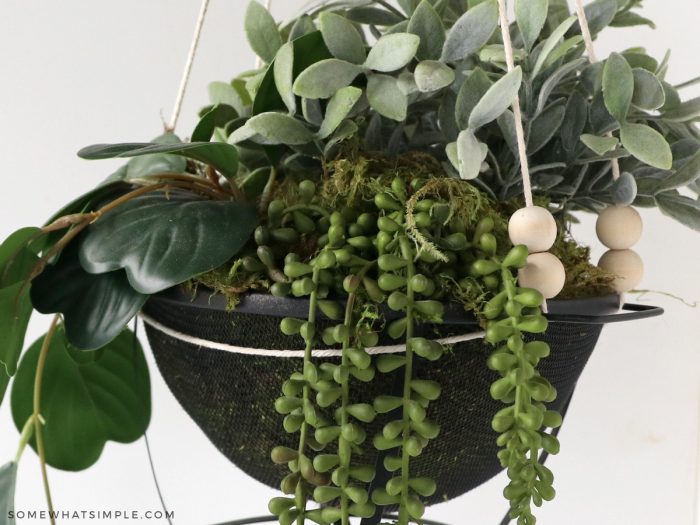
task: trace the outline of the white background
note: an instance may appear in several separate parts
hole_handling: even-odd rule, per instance
[[[161,132],[161,114],[169,115],[198,9],[198,1],[136,0],[103,1],[69,0],[54,2],[31,0],[3,0],[0,6],[0,238],[25,225],[39,225],[59,206],[98,183],[116,164],[78,160],[74,152],[90,143],[149,140]],[[562,453],[548,463],[556,474],[557,499],[539,512],[540,523],[554,525],[697,524],[698,417],[700,406],[700,311],[656,294],[643,299],[668,309],[664,318],[608,327],[579,385],[561,435]],[[266,513],[266,501],[274,492],[247,478],[219,454],[173,399],[152,363],[154,416],[149,433],[164,494],[178,524],[199,525]],[[142,440],[129,446],[108,444],[98,465],[79,474],[49,471],[57,509],[158,509]],[[213,0],[179,128],[184,136],[193,128],[197,108],[206,102],[206,84],[212,80],[226,80],[255,63],[242,35],[243,0]],[[659,59],[668,47],[674,49],[669,78],[677,82],[700,74],[697,52],[698,0],[648,1],[645,14],[657,22],[659,29],[611,30],[598,45],[602,58],[611,50],[643,45]],[[700,236],[655,212],[644,212],[646,231],[638,249],[648,267],[644,287],[676,294],[691,300],[700,299]],[[497,525],[507,505],[500,494],[505,479],[500,477],[465,496],[429,510],[428,517],[457,525]],[[35,453],[28,449],[19,468],[17,509],[34,510],[45,508]],[[0,462],[14,457],[17,436],[6,402],[0,411]],[[580,241],[593,244],[599,256],[591,217],[575,230]],[[277,0],[273,13],[282,19],[302,4],[299,0]],[[27,341],[34,341],[46,327],[47,319],[34,319]]]

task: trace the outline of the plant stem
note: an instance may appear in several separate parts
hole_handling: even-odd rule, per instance
[[[401,493],[401,502],[399,510],[399,525],[408,525],[409,519],[407,507],[408,503],[410,474],[409,469],[410,457],[407,450],[406,444],[411,435],[410,421],[408,405],[411,400],[411,385],[413,370],[413,353],[410,341],[413,336],[414,327],[413,312],[414,293],[411,281],[416,272],[413,259],[413,251],[409,239],[405,236],[400,237],[400,246],[403,258],[407,261],[406,273],[407,285],[407,294],[408,300],[406,310],[406,361],[404,371],[403,410],[402,460],[401,477],[402,488]]]
[[[35,426],[35,419],[33,414],[27,420],[24,426],[21,434],[17,452],[15,456],[14,463],[18,464],[23,454],[25,448],[27,444],[31,438],[33,434]]]
[[[49,329],[42,344],[37,364],[33,395],[33,413],[32,417],[34,424],[34,431],[37,450],[39,457],[43,482],[51,524],[55,525],[54,511],[46,467],[45,449],[44,445],[42,427],[43,424],[40,412],[41,404],[41,390],[43,375],[49,348],[60,319],[60,315],[56,314],[53,319]]]

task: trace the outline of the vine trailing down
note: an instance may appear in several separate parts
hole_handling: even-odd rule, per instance
[[[534,508],[554,497],[553,475],[540,458],[560,451],[554,432],[563,419],[552,407],[557,391],[538,370],[549,354],[544,300],[554,296],[589,297],[628,290],[641,279],[641,259],[629,250],[642,232],[635,207],[654,207],[692,229],[700,230],[700,106],[698,99],[682,100],[681,91],[698,79],[674,87],[667,80],[669,55],[658,61],[638,46],[596,62],[592,43],[606,28],[654,24],[639,13],[640,0],[595,0],[571,13],[565,0],[515,0],[515,23],[507,22],[505,3],[498,0],[398,0],[331,0],[313,2],[289,23],[281,24],[256,0],[247,5],[244,29],[261,65],[229,81],[210,84],[210,101],[186,143],[173,133],[207,6],[204,1],[169,131],[150,142],[89,145],[78,153],[85,159],[125,158],[128,162],[94,189],[65,206],[43,226],[15,231],[0,246],[0,403],[8,390],[14,420],[21,435],[17,457],[0,470],[0,515],[11,509],[18,461],[28,444],[39,453],[49,509],[53,505],[46,466],[79,471],[97,462],[107,441],[130,443],[144,435],[150,420],[150,382],[143,351],[126,327],[151,297],[178,286],[225,294],[233,308],[254,290],[309,306],[306,316],[282,319],[280,332],[303,342],[303,364],[283,380],[282,393],[269,412],[284,426],[270,456],[281,469],[281,494],[268,505],[281,524],[350,524],[352,519],[376,517],[382,507],[397,509],[397,524],[422,523],[426,504],[445,490],[419,467],[449,423],[435,418],[445,387],[422,372],[442,365],[455,350],[440,337],[446,308],[459,304],[477,317],[491,350],[483,364],[492,371],[491,397],[504,405],[492,415],[492,437],[510,481],[503,493],[510,503],[510,517],[520,525],[535,524]],[[599,236],[611,250],[597,268],[566,232],[578,212],[600,213]],[[33,311],[56,314],[49,332],[23,352],[26,327]],[[397,388],[360,401],[359,392],[395,379]],[[377,354],[371,349],[389,338],[406,348],[401,353]],[[318,347],[333,348],[339,359],[318,359]],[[549,236],[535,235],[528,223],[537,222]],[[381,454],[381,465],[366,459]]]

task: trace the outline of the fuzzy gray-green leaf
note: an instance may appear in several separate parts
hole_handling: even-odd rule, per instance
[[[296,95],[311,99],[324,99],[329,98],[335,94],[338,90],[351,84],[356,77],[362,72],[362,68],[349,62],[333,58],[319,61],[304,70],[296,79],[293,86],[293,90]]]
[[[252,0],[249,5],[246,11],[244,24],[246,36],[251,47],[258,56],[267,63],[271,63],[282,44],[282,39],[276,23],[271,14],[260,4],[256,0]]]
[[[329,101],[326,110],[326,114],[322,124],[317,134],[319,139],[324,139],[333,133],[350,112],[362,94],[361,89],[350,86],[338,91]]]
[[[633,68],[634,84],[634,92],[632,100],[632,104],[636,107],[644,110],[651,111],[657,110],[663,106],[665,102],[665,96],[664,89],[659,79],[653,73],[641,68]]]
[[[338,59],[347,61],[356,64],[362,64],[366,58],[366,54],[363,40],[359,32],[352,22],[343,16],[332,12],[324,11],[319,16],[319,23],[324,42],[333,56]]]
[[[692,199],[686,196],[679,195],[674,192],[669,192],[656,195],[656,202],[661,211],[666,215],[697,231],[700,231],[700,201]]]
[[[635,85],[633,71],[626,59],[621,55],[617,53],[612,53],[606,62],[603,73],[603,93],[605,105],[608,111],[619,123],[623,123],[626,119],[633,97]]]
[[[602,137],[590,134],[583,134],[580,138],[583,143],[590,149],[600,156],[616,148],[619,143],[618,138],[605,136]]]
[[[455,116],[460,129],[467,129],[469,126],[469,118],[473,109],[492,85],[493,83],[482,68],[476,67],[463,82],[457,97],[455,109]]]
[[[278,144],[293,145],[298,145],[305,144],[312,141],[314,137],[312,131],[308,128],[299,120],[288,115],[274,112],[269,112],[254,116],[248,120],[245,126],[258,135],[264,138],[264,143],[270,145]]]
[[[672,174],[660,181],[660,187],[666,191],[683,187],[688,185],[700,179],[700,150],[692,156],[679,168]]]
[[[450,67],[441,62],[432,60],[426,60],[421,62],[417,65],[414,73],[415,77],[415,82],[418,88],[421,92],[428,93],[436,91],[452,84],[455,78],[455,73]]]
[[[475,179],[479,175],[480,169],[486,153],[484,148],[471,130],[465,130],[459,133],[457,141],[457,150],[458,166],[456,166],[462,179],[467,180]]]
[[[547,17],[549,4],[548,0],[516,0],[515,5],[515,11],[516,21],[524,42],[526,50],[530,50],[539,36],[546,21]]]
[[[563,99],[552,104],[539,114],[532,122],[528,138],[527,153],[531,155],[537,152],[547,144],[559,130],[563,121],[566,109]]]
[[[572,16],[563,21],[550,35],[543,43],[530,77],[535,78],[540,73],[550,55],[559,44],[561,40],[569,29],[574,23],[576,21],[576,17]]]
[[[411,16],[407,29],[407,32],[417,35],[420,39],[420,44],[417,53],[417,57],[421,60],[436,60],[440,58],[445,40],[445,29],[441,18],[434,8],[428,0],[422,0]]]
[[[522,69],[518,66],[505,75],[490,87],[471,112],[468,123],[470,129],[476,130],[499,117],[514,101],[518,93],[522,80]]]
[[[393,76],[374,74],[369,76],[367,88],[367,96],[371,107],[383,116],[398,121],[402,121],[406,119],[407,105],[407,97],[400,88],[396,79]]]
[[[450,30],[447,35],[440,59],[446,62],[457,62],[476,52],[488,41],[498,25],[498,8],[495,0],[486,0],[473,7],[460,17]]]
[[[650,127],[642,124],[628,123],[622,126],[620,133],[621,142],[626,149],[636,158],[649,165],[662,169],[671,169],[673,156],[671,149],[664,136]]]
[[[406,33],[395,33],[380,37],[371,49],[364,64],[365,67],[380,72],[391,72],[400,69],[408,64],[415,56],[420,42],[420,38],[414,34]]]
[[[293,90],[293,77],[294,57],[293,42],[288,42],[281,47],[277,53],[274,62],[274,75],[275,85],[285,105],[291,114],[296,113],[296,99]]]

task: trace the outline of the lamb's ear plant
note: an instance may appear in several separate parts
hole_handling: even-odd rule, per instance
[[[152,295],[187,282],[227,293],[234,305],[247,291],[265,289],[274,296],[309,300],[306,318],[284,318],[279,330],[304,341],[304,362],[284,383],[276,406],[285,432],[298,437],[296,448],[278,446],[271,451],[272,460],[289,468],[280,485],[284,494],[268,505],[282,525],[349,523],[351,518],[373,516],[377,506],[397,506],[399,525],[421,522],[425,500],[441,488],[412,462],[440,435],[429,406],[441,395],[441,385],[420,378],[415,370],[452,350],[423,330],[440,325],[446,302],[459,302],[477,315],[494,350],[485,364],[500,376],[491,386],[491,396],[507,405],[494,415],[492,425],[510,481],[504,493],[519,524],[534,524],[533,508],[554,497],[552,473],[540,462],[541,452],[558,453],[558,439],[546,430],[560,425],[562,416],[548,408],[557,392],[537,370],[550,348],[535,338],[547,329],[540,292],[518,285],[518,270],[527,262],[527,248],[509,243],[506,224],[523,193],[512,100],[519,95],[535,199],[554,213],[565,231],[578,211],[599,211],[611,203],[650,207],[700,231],[700,102],[679,96],[698,79],[675,86],[668,82],[669,53],[659,62],[639,46],[590,64],[579,26],[564,0],[516,0],[512,34],[515,67],[508,71],[495,0],[398,0],[398,6],[379,0],[317,2],[282,26],[255,0],[246,9],[245,32],[262,65],[229,81],[210,84],[211,105],[203,109],[189,143],[168,132],[151,142],[94,145],[78,152],[85,159],[125,158],[128,162],[94,189],[65,206],[42,227],[20,229],[0,244],[0,363],[0,403],[10,383],[13,416],[21,437],[17,460],[0,470],[0,487],[13,487],[17,463],[27,443],[38,451],[42,464],[76,471],[94,464],[107,441],[130,442],[144,434],[150,418],[149,380],[142,351],[126,326]],[[587,254],[561,235],[554,249],[569,256],[567,294],[606,293],[613,277],[588,265]],[[641,1],[595,0],[585,8],[593,38],[608,28],[654,24],[637,13]],[[354,403],[355,391],[387,374],[400,375],[402,392],[384,392],[369,403]],[[33,310],[57,315],[50,331],[21,356],[28,322]],[[369,491],[377,469],[362,459],[366,450],[382,451],[390,481]],[[382,334],[402,342],[402,353],[373,355]],[[319,362],[312,351],[326,345],[342,349],[340,362]],[[9,491],[0,491],[0,509],[10,508]],[[376,418],[384,418],[379,434],[368,433]],[[612,177],[612,159],[618,160],[622,176]],[[105,402],[105,387],[116,403]]]

